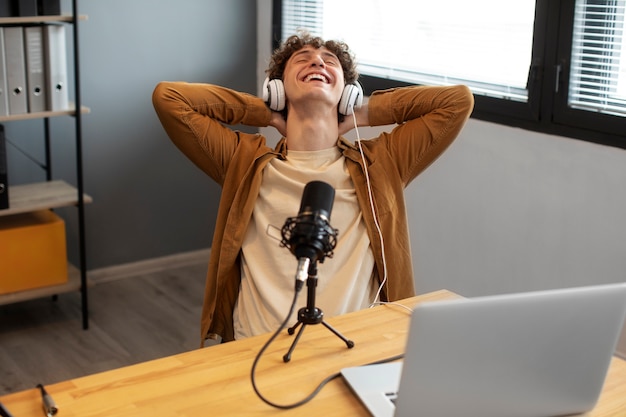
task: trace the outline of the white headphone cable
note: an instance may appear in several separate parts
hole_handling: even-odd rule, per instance
[[[373,196],[367,164],[364,155],[363,148],[362,148],[360,135],[357,124],[356,116],[353,109],[352,116],[357,138],[357,142],[359,149],[364,170],[368,192],[369,202],[373,215],[376,228],[380,241],[382,255],[383,271],[383,278],[373,301],[370,305],[370,307],[380,304],[379,299],[382,290],[387,284],[388,277],[387,274],[387,269],[384,240],[378,220],[374,204]]]

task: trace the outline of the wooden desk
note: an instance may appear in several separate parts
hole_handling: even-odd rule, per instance
[[[295,409],[279,410],[266,404],[255,395],[250,380],[250,370],[254,358],[269,336],[265,335],[198,350],[51,385],[46,388],[58,405],[60,417],[90,417],[133,416],[160,417],[217,415],[222,416],[365,416],[369,415],[341,378],[334,379],[310,402]],[[298,401],[310,393],[323,379],[344,367],[368,363],[402,353],[405,346],[410,313],[405,309],[394,305],[378,307],[330,319],[329,323],[357,345],[349,350],[343,342],[321,325],[308,325],[293,354],[291,362],[285,364],[281,358],[287,351],[295,336],[288,336],[285,330],[265,353],[257,369],[257,383],[261,392],[273,402],[287,404]],[[614,358],[600,402],[588,416],[626,416],[626,361]],[[41,417],[43,414],[38,390],[32,389],[0,397],[0,400],[15,417]],[[420,302],[441,300],[456,297],[453,293],[444,290],[404,300],[403,304],[411,307]]]

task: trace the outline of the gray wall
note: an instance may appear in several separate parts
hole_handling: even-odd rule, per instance
[[[91,108],[91,114],[83,116],[84,180],[86,191],[95,201],[86,208],[88,269],[94,269],[210,247],[220,189],[184,157],[169,141],[156,118],[151,101],[151,92],[160,80],[178,80],[215,83],[254,93],[256,86],[256,4],[254,0],[109,0],[104,1],[79,1],[79,13],[88,15],[88,20],[80,22],[80,44],[83,103]],[[51,119],[53,138],[53,176],[75,184],[73,130],[71,117]],[[42,121],[6,123],[7,135],[38,158],[42,158]],[[9,151],[10,183],[18,184],[44,180],[43,171],[10,146]],[[76,263],[76,209],[67,208],[58,211],[66,219],[70,257]],[[71,2],[64,0],[64,11],[71,11]]]
[[[626,151],[566,138],[540,134],[479,121],[471,120],[458,140],[445,155],[407,190],[410,211],[416,284],[422,293],[443,287],[467,296],[626,281],[626,187]]]

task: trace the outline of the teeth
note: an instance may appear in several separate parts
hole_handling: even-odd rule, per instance
[[[306,82],[310,81],[314,79],[323,81],[323,82],[327,83],[328,81],[326,77],[320,74],[311,74],[307,76],[304,81]]]

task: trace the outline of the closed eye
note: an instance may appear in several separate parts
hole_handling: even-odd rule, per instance
[[[302,50],[298,51],[294,54],[292,58],[295,63],[305,63],[309,61],[315,53],[313,51],[306,49]],[[338,58],[333,54],[329,52],[323,52],[322,54],[325,65],[331,65],[336,66],[340,65]]]

